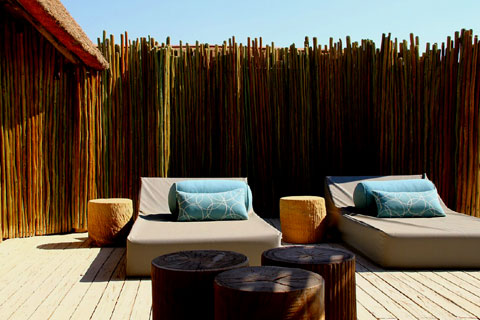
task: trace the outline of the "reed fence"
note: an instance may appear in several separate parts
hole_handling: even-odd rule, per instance
[[[171,92],[172,150],[170,173],[181,176],[248,176],[254,192],[255,206],[260,213],[276,215],[280,196],[296,194],[322,194],[324,175],[373,175],[426,173],[436,184],[442,197],[448,205],[468,214],[480,216],[479,159],[478,147],[480,91],[477,37],[473,38],[471,31],[463,31],[440,46],[428,45],[423,55],[419,54],[418,40],[411,36],[410,42],[393,40],[384,35],[379,49],[371,40],[353,44],[347,36],[345,47],[340,41],[321,48],[313,38],[313,45],[306,39],[304,48],[275,48],[274,44],[262,46],[261,40],[248,41],[247,45],[237,44],[233,38],[222,46],[208,47],[204,45],[180,47],[173,66],[175,77]]]
[[[323,194],[324,175],[361,175],[425,173],[435,182],[442,197],[449,206],[471,215],[480,216],[479,135],[480,78],[479,45],[471,31],[462,31],[440,46],[428,45],[424,53],[419,54],[418,39],[400,42],[385,35],[379,49],[372,41],[351,42],[349,38],[323,47],[306,39],[304,48],[276,48],[273,43],[263,46],[262,39],[248,40],[246,45],[238,44],[233,38],[218,47],[205,44],[172,46],[158,43],[152,38],[129,40],[127,34],[121,36],[119,44],[104,35],[97,45],[111,65],[105,72],[94,72],[70,64],[30,26],[7,21],[0,25],[0,113],[1,117],[0,144],[1,155],[0,178],[0,239],[87,229],[86,204],[89,199],[101,197],[125,197],[137,199],[140,176],[188,176],[192,177],[247,176],[253,190],[255,210],[265,217],[278,215],[278,198],[285,195],[306,194]]]

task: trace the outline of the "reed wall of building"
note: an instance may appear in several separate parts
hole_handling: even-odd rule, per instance
[[[0,103],[1,124],[0,139],[1,165],[0,224],[4,238],[28,236],[58,232],[64,232],[70,230],[74,217],[62,212],[71,212],[70,205],[72,199],[70,190],[71,180],[71,156],[72,148],[74,100],[71,94],[74,90],[71,74],[67,69],[63,57],[42,37],[31,26],[7,20],[0,24],[0,86],[1,90]]]
[[[141,72],[142,67],[149,70],[149,64],[132,50],[127,67],[132,71],[121,77],[115,73],[115,51],[109,58],[112,69],[101,73],[70,64],[59,52],[30,25],[17,20],[5,20],[0,25],[0,124],[0,147],[1,155],[0,178],[0,239],[87,230],[87,204],[89,199],[107,197],[127,197],[136,199],[140,176],[165,176],[169,158],[168,121],[164,119],[163,110],[169,110],[168,104],[163,106],[161,95],[163,91],[157,90],[157,97],[151,86],[155,86],[155,77],[159,77],[158,68]],[[148,81],[148,86],[143,87],[143,80]],[[137,50],[138,54],[149,52]],[[107,54],[109,49],[104,47]]]
[[[95,72],[68,64],[60,54],[30,26],[11,22],[0,24],[0,112],[1,116],[0,145],[1,152],[0,183],[0,239],[87,229],[86,210],[88,199],[103,197],[126,197],[137,200],[140,176],[169,176],[212,177],[247,176],[254,194],[254,208],[262,216],[278,216],[278,197],[299,194],[322,195],[325,175],[362,175],[427,173],[447,205],[459,211],[479,217],[480,189],[478,140],[479,130],[480,80],[477,39],[468,31],[457,34],[440,47],[430,46],[421,55],[413,35],[409,42],[396,42],[384,36],[379,49],[371,41],[336,43],[323,47],[307,41],[304,48],[276,48],[256,40],[241,46],[232,39],[222,46],[211,47],[200,45],[177,48],[156,43],[152,38],[129,41],[125,34],[117,45],[112,37],[99,40],[99,48],[110,63],[110,70]]]

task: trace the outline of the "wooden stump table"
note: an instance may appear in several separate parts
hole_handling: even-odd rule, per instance
[[[270,249],[264,252],[262,256],[262,265],[269,265],[287,267],[294,267],[316,272],[324,278],[325,282],[325,315],[327,320],[356,319],[356,295],[355,272],[355,257],[352,253],[342,250],[311,245],[307,246],[293,246]]]
[[[282,232],[282,241],[290,243],[317,243],[321,241],[324,236],[326,225],[326,210],[324,198],[315,196],[290,196],[280,198],[280,220]]]
[[[230,251],[208,250],[193,250],[191,251],[184,251],[163,255],[153,259],[151,270],[153,319],[213,319],[214,311],[214,296],[213,283],[216,275],[227,270],[248,266],[249,262],[245,255]]]
[[[250,267],[232,270],[219,274],[215,279],[215,320],[256,320],[277,320],[324,319],[324,282],[321,276],[315,273],[295,268],[269,267]]]
[[[88,229],[89,237],[98,245],[110,245],[125,239],[128,234],[131,224],[130,224],[133,213],[133,209],[132,200],[121,198],[108,198],[106,199],[96,199],[88,201]]]

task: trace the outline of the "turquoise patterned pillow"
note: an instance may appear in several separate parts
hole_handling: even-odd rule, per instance
[[[190,193],[179,191],[176,192],[179,210],[178,221],[182,221],[227,220],[247,220],[248,216],[245,205],[245,189],[235,189],[231,191],[215,193]]]
[[[168,196],[168,200],[170,211],[178,215],[178,211],[176,195],[176,191],[180,191],[190,193],[214,193],[232,191],[232,190],[241,188],[245,189],[245,204],[248,213],[252,208],[252,195],[251,190],[246,181],[240,180],[216,179],[207,180],[201,179],[195,179],[191,180],[185,180],[174,183],[170,189]]]
[[[355,188],[353,196],[355,207],[360,208],[367,208],[371,209],[375,208],[375,201],[372,192],[373,190],[377,191],[398,192],[421,192],[435,190],[435,185],[430,180],[424,179],[409,179],[405,180],[370,180],[359,182]]]
[[[439,202],[437,191],[433,190],[421,192],[395,192],[377,191],[373,190],[372,193],[376,201],[378,214],[377,217],[385,218],[420,217],[443,217],[445,214]]]

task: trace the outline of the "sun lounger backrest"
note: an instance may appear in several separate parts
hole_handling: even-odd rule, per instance
[[[247,178],[174,178],[142,177],[141,180],[141,185],[139,197],[139,213],[143,215],[154,214],[170,214],[170,211],[168,203],[168,197],[169,191],[173,183],[184,180],[203,179],[218,179],[239,180],[247,182]]]
[[[379,181],[384,180],[394,180],[417,179],[421,179],[424,177],[421,175],[395,175],[391,176],[327,176],[326,181],[327,187],[325,191],[331,193],[327,196],[333,201],[333,205],[338,208],[349,207],[354,206],[353,196],[355,188],[360,181],[369,180],[374,180]]]

